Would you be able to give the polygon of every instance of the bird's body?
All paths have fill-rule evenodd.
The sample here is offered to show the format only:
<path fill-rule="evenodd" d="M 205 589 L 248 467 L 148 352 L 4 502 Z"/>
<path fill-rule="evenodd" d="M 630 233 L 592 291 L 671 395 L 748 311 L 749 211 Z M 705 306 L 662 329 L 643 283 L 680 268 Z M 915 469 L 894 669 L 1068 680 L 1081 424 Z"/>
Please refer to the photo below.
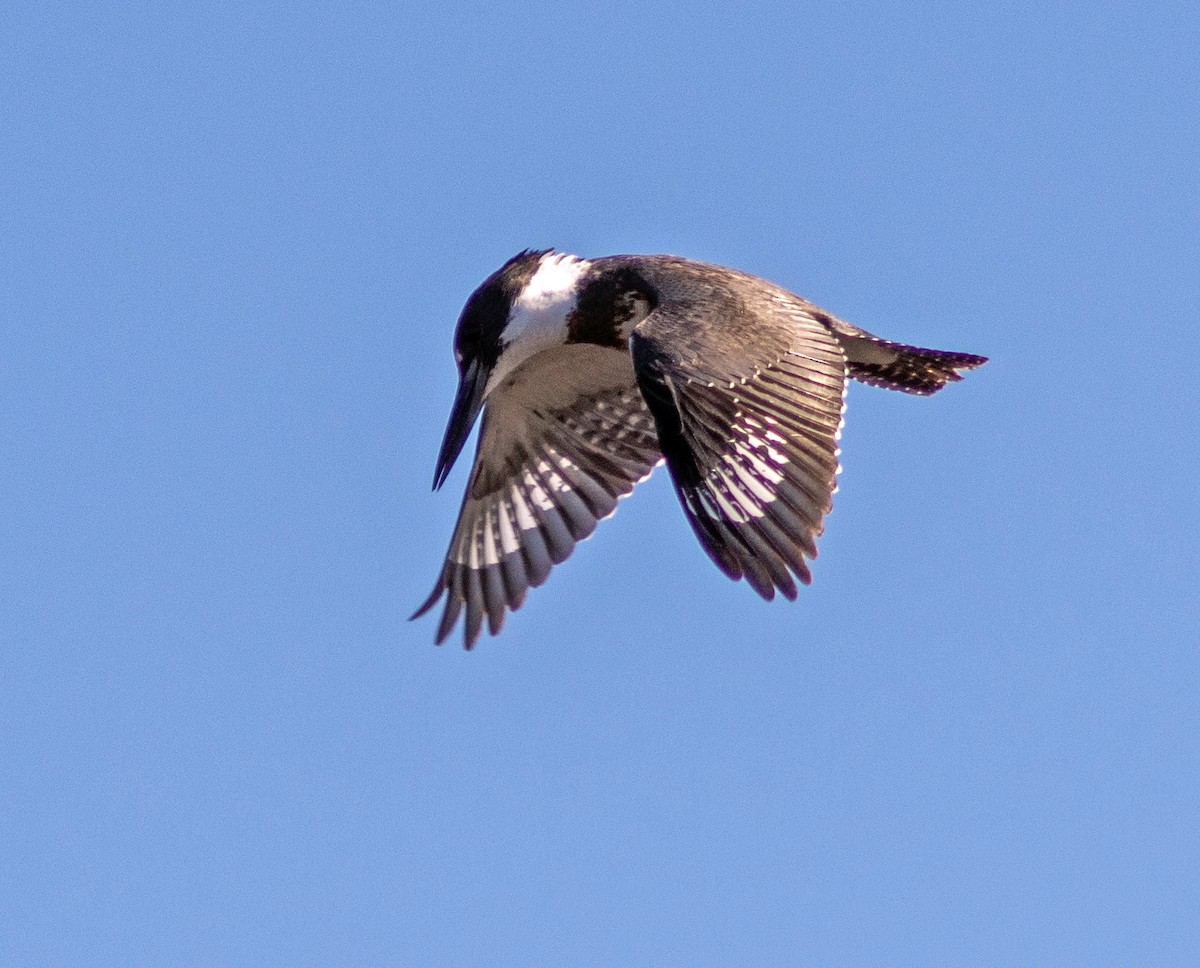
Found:
<path fill-rule="evenodd" d="M 888 343 L 836 318 L 781 287 L 739 271 L 669 256 L 614 256 L 588 260 L 551 251 L 525 251 L 507 262 L 471 295 L 459 320 L 454 347 L 461 381 L 434 477 L 440 488 L 482 408 L 483 426 L 463 505 L 438 583 L 414 619 L 448 597 L 436 638 L 444 642 L 466 606 L 465 645 L 472 648 L 486 619 L 492 635 L 523 601 L 623 497 L 664 458 L 688 520 L 711 559 L 731 578 L 745 578 L 763 598 L 797 597 L 796 580 L 810 582 L 809 566 L 835 489 L 839 437 L 847 378 L 922 395 L 934 392 L 986 358 Z"/>

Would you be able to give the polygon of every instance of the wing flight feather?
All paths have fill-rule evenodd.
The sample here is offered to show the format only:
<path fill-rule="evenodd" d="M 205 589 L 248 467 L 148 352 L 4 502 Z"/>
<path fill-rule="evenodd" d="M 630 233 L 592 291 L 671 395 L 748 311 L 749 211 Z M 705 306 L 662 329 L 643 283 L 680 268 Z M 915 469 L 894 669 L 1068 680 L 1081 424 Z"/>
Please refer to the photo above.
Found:
<path fill-rule="evenodd" d="M 439 645 L 448 638 L 465 609 L 464 644 L 471 649 L 486 625 L 491 634 L 499 633 L 508 612 L 521 607 L 529 588 L 544 584 L 554 565 L 563 562 L 600 521 L 615 512 L 618 502 L 661 461 L 653 420 L 636 385 L 629 355 L 625 351 L 588 345 L 572 345 L 549 351 L 529 361 L 492 393 L 486 406 L 473 470 L 443 568 L 431 594 L 412 617 L 417 618 L 446 598 L 437 633 Z"/>
<path fill-rule="evenodd" d="M 793 600 L 797 595 L 796 581 L 811 582 L 807 560 L 817 557 L 817 542 L 836 487 L 838 447 L 847 372 L 845 356 L 835 336 L 800 298 L 756 280 L 753 287 L 738 287 L 741 274 L 721 269 L 730 276 L 730 286 L 711 288 L 695 299 L 696 285 L 671 290 L 670 275 L 662 288 L 666 297 L 635 329 L 630 343 L 639 384 L 656 422 L 660 443 L 679 498 L 699 541 L 719 568 L 733 579 L 744 579 L 763 597 L 770 600 L 778 592 Z M 705 278 L 711 282 L 715 267 L 709 266 Z"/>

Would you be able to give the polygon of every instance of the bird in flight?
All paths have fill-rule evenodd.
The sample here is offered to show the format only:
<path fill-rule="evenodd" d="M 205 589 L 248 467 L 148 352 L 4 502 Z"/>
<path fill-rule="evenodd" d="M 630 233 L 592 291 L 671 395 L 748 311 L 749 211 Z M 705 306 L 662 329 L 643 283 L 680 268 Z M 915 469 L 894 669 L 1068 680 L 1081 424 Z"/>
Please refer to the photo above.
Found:
<path fill-rule="evenodd" d="M 808 585 L 825 515 L 832 509 L 847 378 L 912 394 L 931 395 L 987 358 L 890 343 L 837 318 L 776 284 L 730 268 L 664 255 L 623 255 L 586 259 L 552 250 L 525 250 L 508 261 L 471 294 L 458 321 L 454 348 L 460 380 L 433 477 L 435 490 L 442 486 L 482 410 L 483 421 L 462 508 L 434 591 L 411 618 L 420 617 L 446 598 L 436 637 L 439 645 L 450 635 L 465 606 L 464 646 L 472 649 L 486 620 L 490 634 L 498 634 L 507 616 L 618 504 L 664 459 L 683 509 L 703 549 L 728 577 L 746 580 L 762 598 L 797 598 L 797 580 Z"/>

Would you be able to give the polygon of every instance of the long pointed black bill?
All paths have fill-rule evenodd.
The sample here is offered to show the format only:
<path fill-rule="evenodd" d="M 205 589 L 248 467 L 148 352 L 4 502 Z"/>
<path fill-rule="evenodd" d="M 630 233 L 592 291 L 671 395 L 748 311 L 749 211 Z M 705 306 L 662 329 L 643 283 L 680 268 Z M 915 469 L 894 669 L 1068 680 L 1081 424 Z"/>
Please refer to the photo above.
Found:
<path fill-rule="evenodd" d="M 434 477 L 433 489 L 438 490 L 442 486 L 466 441 L 482 407 L 487 380 L 487 372 L 480 365 L 478 360 L 472 360 L 462 372 L 458 388 L 440 451 Z"/>

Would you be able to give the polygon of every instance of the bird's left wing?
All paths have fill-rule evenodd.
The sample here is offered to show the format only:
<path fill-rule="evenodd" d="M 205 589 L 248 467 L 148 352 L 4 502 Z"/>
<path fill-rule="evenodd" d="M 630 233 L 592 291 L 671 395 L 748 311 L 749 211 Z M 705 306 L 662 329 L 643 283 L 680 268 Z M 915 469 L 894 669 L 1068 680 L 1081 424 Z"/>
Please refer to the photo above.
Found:
<path fill-rule="evenodd" d="M 570 555 L 577 541 L 590 535 L 599 521 L 615 512 L 618 498 L 629 493 L 661 460 L 654 424 L 638 389 L 628 350 L 576 343 L 546 351 L 527 361 L 488 396 L 469 484 L 443 567 L 431 595 L 412 617 L 419 617 L 447 596 L 437 635 L 439 645 L 449 636 L 465 605 L 464 645 L 473 647 L 486 617 L 491 634 L 499 632 L 507 612 L 520 607 L 529 588 L 543 584 L 552 568 Z"/>
<path fill-rule="evenodd" d="M 680 501 L 698 539 L 718 567 L 733 579 L 745 578 L 760 595 L 771 600 L 777 589 L 792 600 L 798 595 L 795 580 L 812 581 L 805 558 L 816 558 L 815 538 L 821 534 L 835 488 L 847 360 L 834 335 L 808 302 L 771 284 L 731 270 L 661 257 L 645 257 L 641 269 L 659 293 L 658 306 L 634 328 L 630 343 L 639 385 L 655 419 L 660 443 Z"/>

